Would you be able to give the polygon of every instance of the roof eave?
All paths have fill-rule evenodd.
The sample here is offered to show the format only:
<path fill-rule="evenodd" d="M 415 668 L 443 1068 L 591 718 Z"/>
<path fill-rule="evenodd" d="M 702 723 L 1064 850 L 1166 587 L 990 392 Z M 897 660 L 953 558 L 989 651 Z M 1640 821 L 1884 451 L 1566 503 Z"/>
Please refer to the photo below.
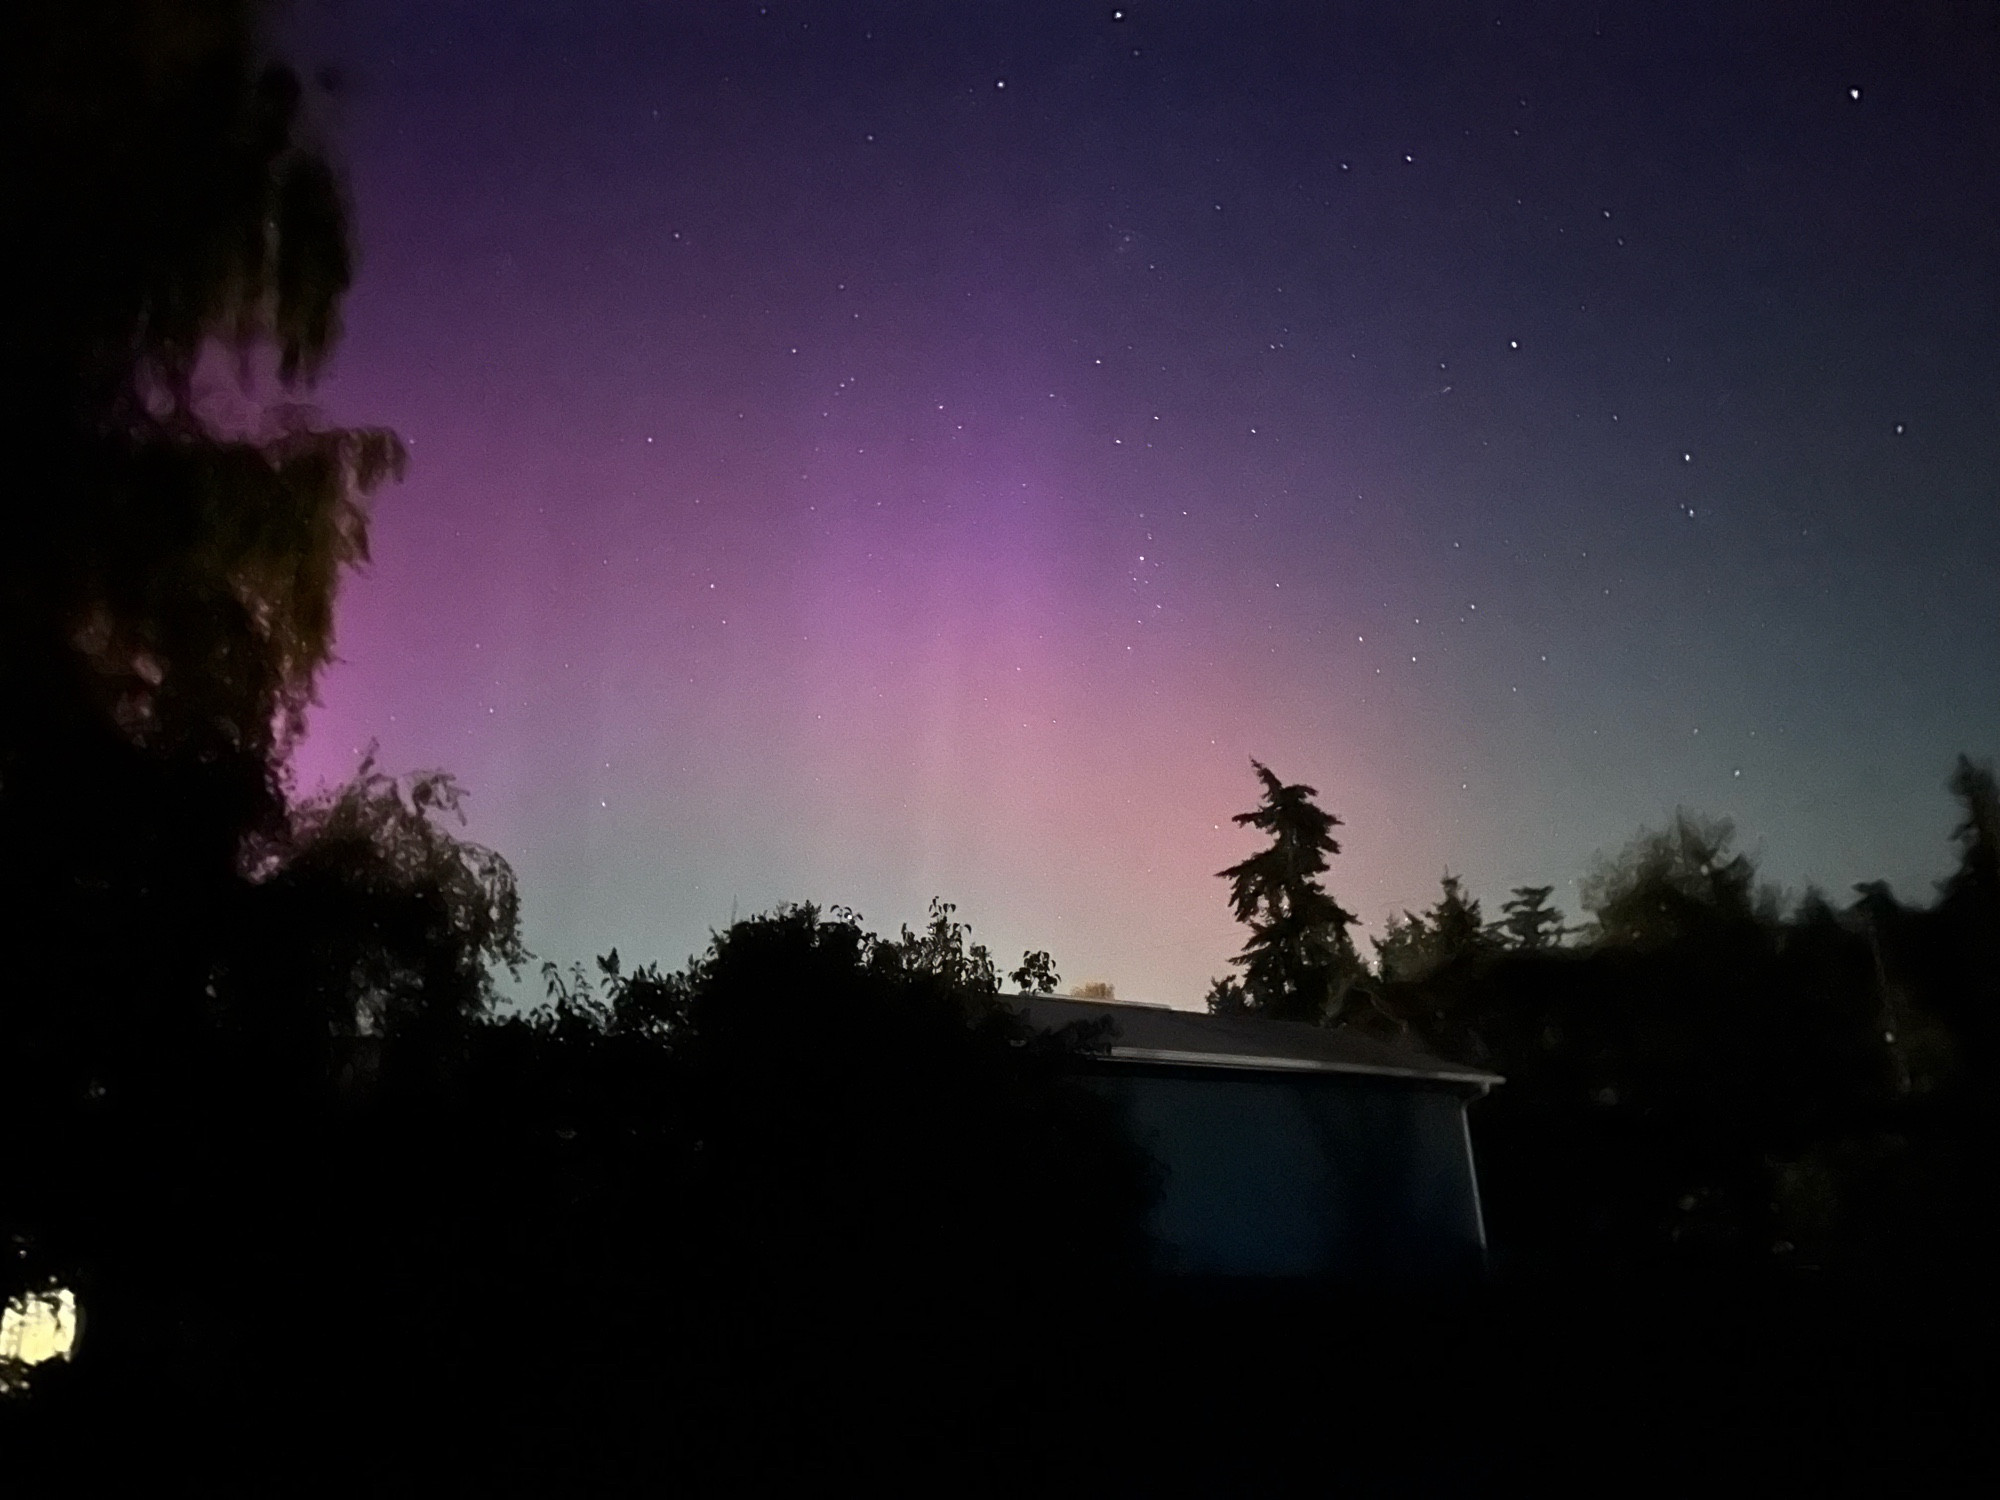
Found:
<path fill-rule="evenodd" d="M 1323 1073 L 1387 1077 L 1475 1086 L 1483 1091 L 1504 1081 L 1500 1075 L 1482 1072 L 1409 1067 L 1256 1054 L 1240 1054 L 1113 1046 L 1099 1054 L 1113 1061 L 1289 1073 Z"/>

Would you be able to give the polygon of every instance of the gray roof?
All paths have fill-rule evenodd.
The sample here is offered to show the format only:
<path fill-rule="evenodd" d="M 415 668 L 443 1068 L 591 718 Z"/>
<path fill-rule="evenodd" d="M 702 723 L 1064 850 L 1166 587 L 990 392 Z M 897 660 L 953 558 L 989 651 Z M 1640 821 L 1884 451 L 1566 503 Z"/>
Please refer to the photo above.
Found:
<path fill-rule="evenodd" d="M 1107 1055 L 1114 1061 L 1231 1068 L 1251 1071 L 1361 1074 L 1468 1085 L 1484 1089 L 1502 1081 L 1498 1074 L 1432 1057 L 1402 1045 L 1373 1038 L 1354 1031 L 1244 1016 L 1207 1014 L 1149 1005 L 1047 996 L 1012 995 L 1004 997 L 1038 1028 L 1053 1029 L 1075 1022 L 1108 1019 L 1114 1024 Z"/>

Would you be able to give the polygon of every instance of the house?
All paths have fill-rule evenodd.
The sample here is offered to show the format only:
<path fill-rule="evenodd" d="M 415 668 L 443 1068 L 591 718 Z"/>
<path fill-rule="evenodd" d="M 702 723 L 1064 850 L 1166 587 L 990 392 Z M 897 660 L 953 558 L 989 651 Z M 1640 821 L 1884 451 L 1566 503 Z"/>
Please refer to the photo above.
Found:
<path fill-rule="evenodd" d="M 1089 1081 L 1122 1105 L 1131 1130 L 1155 1161 L 1163 1176 L 1150 1227 L 1159 1269 L 1169 1273 L 1204 1277 L 1429 1278 L 1475 1275 L 1484 1267 L 1485 1239 L 1466 1109 L 1501 1078 L 1351 1032 L 1242 1016 L 1213 1015 L 1138 1004 L 1018 995 L 1009 1000 L 1038 1028 L 1053 1029 L 1076 1022 L 1109 1022 L 1108 1042 L 1089 1065 Z"/>

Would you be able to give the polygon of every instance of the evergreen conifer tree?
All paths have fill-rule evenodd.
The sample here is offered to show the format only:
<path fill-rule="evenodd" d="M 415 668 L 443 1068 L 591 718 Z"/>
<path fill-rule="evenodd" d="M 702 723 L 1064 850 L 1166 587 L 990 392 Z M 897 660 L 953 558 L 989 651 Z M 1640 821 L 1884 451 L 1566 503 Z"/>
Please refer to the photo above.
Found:
<path fill-rule="evenodd" d="M 1374 940 L 1380 977 L 1390 981 L 1418 981 L 1445 964 L 1489 950 L 1495 940 L 1492 931 L 1484 923 L 1478 898 L 1465 896 L 1460 878 L 1447 872 L 1442 876 L 1439 900 L 1423 914 L 1407 912 L 1390 918 L 1382 937 Z"/>
<path fill-rule="evenodd" d="M 1509 947 L 1525 950 L 1540 950 L 1556 946 L 1563 936 L 1563 913 L 1549 904 L 1553 891 L 1553 886 L 1529 887 L 1513 888 L 1510 899 L 1502 905 L 1502 919 L 1493 926 L 1494 934 Z"/>
<path fill-rule="evenodd" d="M 1440 961 L 1448 961 L 1484 948 L 1488 941 L 1478 898 L 1465 896 L 1460 878 L 1447 872 L 1442 876 L 1440 898 L 1428 914 L 1429 924 Z"/>
<path fill-rule="evenodd" d="M 1211 1009 L 1243 1009 L 1272 1018 L 1317 1022 L 1335 1019 L 1347 988 L 1365 972 L 1348 931 L 1356 919 L 1325 890 L 1318 877 L 1328 869 L 1328 856 L 1340 852 L 1331 832 L 1341 821 L 1315 804 L 1316 788 L 1302 784 L 1285 784 L 1261 762 L 1251 762 L 1265 790 L 1261 806 L 1232 820 L 1270 836 L 1270 847 L 1219 873 L 1231 883 L 1231 902 L 1236 918 L 1251 930 L 1243 952 L 1231 961 L 1244 969 L 1240 986 L 1221 980 L 1211 993 Z"/>

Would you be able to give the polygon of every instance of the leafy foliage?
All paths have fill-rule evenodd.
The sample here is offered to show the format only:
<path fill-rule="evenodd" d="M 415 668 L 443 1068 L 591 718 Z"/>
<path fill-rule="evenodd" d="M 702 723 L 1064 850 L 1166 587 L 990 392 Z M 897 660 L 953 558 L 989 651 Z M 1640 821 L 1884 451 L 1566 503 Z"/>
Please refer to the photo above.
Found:
<path fill-rule="evenodd" d="M 877 937 L 852 913 L 795 906 L 733 924 L 680 970 L 628 966 L 614 952 L 587 971 L 545 969 L 546 1004 L 467 1025 L 448 1039 L 390 1035 L 370 1120 L 398 1164 L 370 1189 L 368 1256 L 436 1356 L 408 1373 L 408 1399 L 475 1381 L 482 1361 L 505 1359 L 511 1301 L 536 1288 L 559 1288 L 564 1316 L 539 1333 L 536 1355 L 563 1376 L 535 1396 L 534 1416 L 651 1400 L 676 1431 L 676 1462 L 737 1466 L 776 1443 L 856 1441 L 885 1429 L 942 1432 L 1025 1377 L 1053 1329 L 1137 1271 L 1150 1176 L 1107 1103 L 1072 1078 L 1076 1054 L 1096 1044 L 1089 1030 L 1038 1034 L 1000 997 L 989 965 L 948 904 L 936 903 L 924 929 Z M 803 1410 L 785 1392 L 797 1380 L 816 1393 Z"/>
<path fill-rule="evenodd" d="M 1594 920 L 1578 946 L 1562 946 L 1548 887 L 1520 887 L 1486 940 L 1437 961 L 1455 903 L 1461 935 L 1470 904 L 1449 887 L 1431 912 L 1394 921 L 1382 942 L 1377 1003 L 1353 1021 L 1499 1071 L 1507 1081 L 1473 1112 L 1489 1221 L 1502 1259 L 1520 1271 L 1646 1265 L 1806 1266 L 1858 1276 L 1902 1275 L 1919 1260 L 1938 1269 L 1966 1266 L 1987 1217 L 1980 1158 L 1997 1133 L 1982 1079 L 1994 1079 L 2000 920 L 1982 891 L 1991 779 L 1963 758 L 1950 783 L 1963 808 L 1960 866 L 1929 911 L 1910 911 L 1878 884 L 1844 913 L 1813 892 L 1787 913 L 1732 844 L 1729 824 L 1680 813 L 1666 830 L 1643 830 L 1617 856 L 1601 860 L 1583 895 Z"/>
<path fill-rule="evenodd" d="M 329 165 L 308 139 L 304 91 L 293 72 L 259 57 L 260 5 L 238 0 L 79 0 L 78 5 L 33 3 L 9 11 L 5 186 L 17 260 L 0 294 L 10 335 L 0 361 L 12 399 L 0 416 L 20 498 L 0 569 L 0 694 L 33 707 L 0 742 L 15 775 L 61 705 L 150 746 L 259 757 L 297 728 L 316 670 L 330 658 L 338 576 L 367 557 L 366 495 L 401 470 L 404 451 L 388 431 L 320 429 L 304 406 L 261 399 L 253 371 L 268 354 L 280 393 L 311 379 L 332 347 L 351 270 L 345 210 Z M 197 372 L 211 353 L 234 361 L 253 416 L 225 422 L 198 388 Z"/>
<path fill-rule="evenodd" d="M 1592 940 L 1645 948 L 1720 927 L 1754 921 L 1754 866 L 1747 857 L 1733 850 L 1734 827 L 1727 819 L 1707 820 L 1681 810 L 1664 830 L 1642 830 L 1615 859 L 1600 860 L 1582 887 L 1582 902 L 1593 918 Z"/>
<path fill-rule="evenodd" d="M 1061 977 L 1056 971 L 1050 954 L 1045 951 L 1029 951 L 1024 953 L 1022 964 L 1008 976 L 1020 992 L 1035 994 L 1053 994 L 1061 983 Z"/>
<path fill-rule="evenodd" d="M 349 1038 L 386 1035 L 408 1027 L 468 1021 L 487 1013 L 495 999 L 493 970 L 500 965 L 518 971 L 528 956 L 519 938 L 519 897 L 510 867 L 496 852 L 461 838 L 463 792 L 448 774 L 434 771 L 398 780 L 379 770 L 370 752 L 348 784 L 299 802 L 290 810 L 282 838 L 256 843 L 246 921 L 223 979 L 223 1000 L 236 1002 L 235 982 L 248 982 L 255 997 L 239 1004 L 307 1016 L 329 1035 Z"/>
<path fill-rule="evenodd" d="M 61 977 L 0 997 L 0 1049 L 25 1073 L 0 1106 L 0 1229 L 17 1251 L 0 1270 L 0 1293 L 56 1275 L 86 1290 L 93 1343 L 169 1338 L 166 1304 L 147 1287 L 187 1260 L 181 1247 L 245 1154 L 220 1121 L 304 1109 L 343 1014 L 379 980 L 407 998 L 453 967 L 462 992 L 484 956 L 511 951 L 513 909 L 487 902 L 477 930 L 334 928 L 371 900 L 375 918 L 464 895 L 414 894 L 460 852 L 435 845 L 431 869 L 406 863 L 429 807 L 405 805 L 402 825 L 347 826 L 383 811 L 379 787 L 295 822 L 283 797 L 283 761 L 331 649 L 338 581 L 367 557 L 367 497 L 403 464 L 392 434 L 322 428 L 298 400 L 332 348 L 352 265 L 344 209 L 332 169 L 310 137 L 306 90 L 259 42 L 264 6 L 243 0 L 33 0 L 7 9 L 0 117 L 12 257 L 0 296 L 8 337 L 0 346 L 0 439 L 9 457 L 8 545 L 0 549 L 0 933 L 12 952 L 60 954 Z M 412 966 L 401 981 L 318 970 L 271 938 L 289 922 L 322 947 Z M 345 903 L 301 917 L 313 882 L 340 885 Z M 491 860 L 473 878 L 495 896 L 512 888 Z M 354 868 L 373 860 L 381 877 L 361 900 Z"/>

